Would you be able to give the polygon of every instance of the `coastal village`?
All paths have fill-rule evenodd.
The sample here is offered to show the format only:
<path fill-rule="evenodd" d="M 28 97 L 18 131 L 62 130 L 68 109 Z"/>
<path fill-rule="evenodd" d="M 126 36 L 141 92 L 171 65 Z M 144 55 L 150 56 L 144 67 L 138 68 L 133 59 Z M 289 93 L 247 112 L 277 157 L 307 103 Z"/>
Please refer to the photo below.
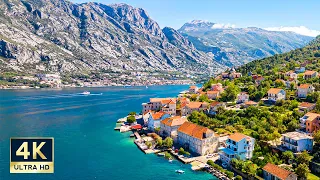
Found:
<path fill-rule="evenodd" d="M 319 174 L 320 170 L 320 113 L 319 87 L 315 82 L 319 81 L 320 76 L 317 71 L 308 70 L 304 67 L 296 67 L 290 71 L 277 73 L 277 77 L 268 77 L 250 72 L 244 74 L 231 69 L 211 79 L 201 87 L 191 85 L 189 89 L 181 93 L 176 97 L 150 98 L 149 102 L 143 103 L 141 113 L 132 112 L 125 118 L 119 120 L 121 126 L 115 128 L 121 132 L 132 131 L 136 139 L 135 142 L 140 149 L 146 153 L 156 153 L 167 158 L 171 161 L 174 157 L 185 163 L 191 163 L 192 169 L 208 171 L 220 179 L 262 179 L 271 180 L 275 179 L 284 180 L 306 179 L 312 177 L 319 178 L 313 174 Z"/>
<path fill-rule="evenodd" d="M 108 73 L 93 73 L 86 75 L 62 75 L 58 73 L 48 73 L 29 75 L 22 75 L 14 73 L 6 73 L 0 74 L 0 89 L 18 89 L 41 88 L 57 88 L 80 87 L 94 87 L 117 86 L 135 86 L 158 85 L 167 85 L 190 84 L 194 84 L 197 79 L 196 77 L 191 75 L 185 74 L 168 74 L 170 73 L 163 74 L 159 72 L 110 72 Z"/>

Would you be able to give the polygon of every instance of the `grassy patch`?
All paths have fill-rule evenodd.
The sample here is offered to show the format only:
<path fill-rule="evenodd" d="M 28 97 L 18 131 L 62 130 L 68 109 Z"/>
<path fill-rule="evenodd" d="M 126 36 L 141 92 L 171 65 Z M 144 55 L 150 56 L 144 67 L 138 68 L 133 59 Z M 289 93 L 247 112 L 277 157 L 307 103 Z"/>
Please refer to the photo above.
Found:
<path fill-rule="evenodd" d="M 317 176 L 311 173 L 309 173 L 307 179 L 308 180 L 319 180 L 320 178 L 320 177 Z"/>

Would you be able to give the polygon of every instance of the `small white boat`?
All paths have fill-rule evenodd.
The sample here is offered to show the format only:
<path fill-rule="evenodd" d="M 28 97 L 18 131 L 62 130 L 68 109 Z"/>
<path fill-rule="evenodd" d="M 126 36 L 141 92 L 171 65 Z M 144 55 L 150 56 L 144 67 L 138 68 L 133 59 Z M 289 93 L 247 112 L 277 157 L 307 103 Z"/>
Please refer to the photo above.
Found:
<path fill-rule="evenodd" d="M 149 86 L 145 86 L 146 90 L 148 87 Z"/>
<path fill-rule="evenodd" d="M 79 94 L 86 95 L 90 95 L 90 92 L 89 91 L 85 91 Z"/>
<path fill-rule="evenodd" d="M 156 155 L 161 156 L 165 156 L 165 153 L 159 153 Z"/>
<path fill-rule="evenodd" d="M 178 169 L 180 170 L 175 170 L 176 173 L 183 174 L 184 172 L 185 171 Z"/>
<path fill-rule="evenodd" d="M 172 163 L 173 161 L 173 159 L 169 159 L 169 162 Z"/>

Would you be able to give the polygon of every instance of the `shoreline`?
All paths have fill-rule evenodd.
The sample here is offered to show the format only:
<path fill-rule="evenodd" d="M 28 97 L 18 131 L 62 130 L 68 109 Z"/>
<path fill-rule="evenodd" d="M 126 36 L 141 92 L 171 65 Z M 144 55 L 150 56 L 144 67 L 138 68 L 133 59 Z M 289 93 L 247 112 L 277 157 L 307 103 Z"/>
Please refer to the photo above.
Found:
<path fill-rule="evenodd" d="M 84 88 L 98 88 L 115 87 L 131 88 L 134 87 L 141 87 L 150 86 L 148 87 L 157 86 L 171 86 L 188 85 L 192 85 L 190 84 L 161 84 L 157 85 L 157 84 L 155 85 L 133 85 L 129 86 L 123 85 L 119 85 L 113 86 L 115 85 L 107 86 L 73 86 L 61 87 L 57 87 L 47 88 L 49 87 L 44 88 L 30 87 L 26 87 L 20 86 L 16 88 L 0 88 L 0 92 L 2 90 L 28 90 L 32 89 L 47 90 L 60 90 L 67 89 Z"/>
<path fill-rule="evenodd" d="M 165 149 L 154 149 L 156 148 L 150 149 L 145 149 L 141 146 L 142 142 L 139 142 L 144 138 L 141 138 L 140 133 L 137 131 L 133 131 L 131 128 L 126 131 L 121 132 L 120 127 L 117 126 L 113 129 L 122 133 L 127 133 L 131 132 L 129 138 L 134 138 L 133 142 L 142 153 L 147 154 L 153 154 L 159 157 L 164 157 L 157 154 L 161 153 L 166 152 L 170 153 L 172 157 L 181 163 L 185 165 L 191 165 L 191 170 L 194 171 L 201 171 L 207 173 L 208 173 L 218 179 L 223 180 L 230 180 L 232 179 L 228 178 L 226 174 L 214 168 L 208 164 L 200 161 L 198 158 L 202 156 L 189 158 L 187 157 L 182 157 L 171 148 Z M 121 122 L 128 116 L 124 116 L 126 117 L 121 118 L 116 121 L 116 125 L 119 124 L 119 120 L 123 120 Z"/>

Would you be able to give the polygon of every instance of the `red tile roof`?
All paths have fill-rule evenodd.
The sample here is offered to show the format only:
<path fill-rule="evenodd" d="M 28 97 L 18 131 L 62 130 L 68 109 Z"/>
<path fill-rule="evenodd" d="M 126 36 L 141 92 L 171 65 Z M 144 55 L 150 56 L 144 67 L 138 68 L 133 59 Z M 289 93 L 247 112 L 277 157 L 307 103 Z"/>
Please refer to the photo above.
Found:
<path fill-rule="evenodd" d="M 301 84 L 298 88 L 305 89 L 307 89 L 312 85 L 308 84 Z"/>
<path fill-rule="evenodd" d="M 231 135 L 230 134 L 229 139 L 230 139 L 237 142 L 241 141 L 243 139 L 249 137 L 241 133 L 235 133 Z"/>
<path fill-rule="evenodd" d="M 188 120 L 186 119 L 188 118 L 179 116 L 175 116 L 173 117 L 167 118 L 161 121 L 161 123 L 166 125 L 169 126 L 176 126 L 181 125 Z"/>
<path fill-rule="evenodd" d="M 185 105 L 191 109 L 194 109 L 199 108 L 203 105 L 207 105 L 207 103 L 203 102 L 191 102 Z"/>
<path fill-rule="evenodd" d="M 269 89 L 268 93 L 271 94 L 277 94 L 283 89 L 277 88 L 272 88 L 270 89 Z"/>
<path fill-rule="evenodd" d="M 219 91 L 207 91 L 207 94 L 219 94 Z"/>
<path fill-rule="evenodd" d="M 217 101 L 215 101 L 211 103 L 210 106 L 213 107 L 221 103 Z"/>
<path fill-rule="evenodd" d="M 257 105 L 259 103 L 252 101 L 249 101 L 245 102 L 245 105 Z"/>
<path fill-rule="evenodd" d="M 291 174 L 293 173 L 291 172 L 281 168 L 276 165 L 269 163 L 267 163 L 263 168 L 263 170 L 277 177 L 282 180 L 288 179 L 286 178 Z"/>
<path fill-rule="evenodd" d="M 188 135 L 198 139 L 205 139 L 203 135 L 205 134 L 212 133 L 216 136 L 213 131 L 205 127 L 195 124 L 194 124 L 190 122 L 185 122 L 178 128 L 178 132 L 181 132 Z"/>
<path fill-rule="evenodd" d="M 155 120 L 161 119 L 161 117 L 167 113 L 161 111 L 159 112 L 157 112 L 152 114 L 152 118 Z"/>
<path fill-rule="evenodd" d="M 315 71 L 311 71 L 309 70 L 305 72 L 304 75 L 312 75 L 317 72 Z"/>
<path fill-rule="evenodd" d="M 298 106 L 302 107 L 306 107 L 307 108 L 311 107 L 315 105 L 314 103 L 304 102 L 303 102 Z"/>

